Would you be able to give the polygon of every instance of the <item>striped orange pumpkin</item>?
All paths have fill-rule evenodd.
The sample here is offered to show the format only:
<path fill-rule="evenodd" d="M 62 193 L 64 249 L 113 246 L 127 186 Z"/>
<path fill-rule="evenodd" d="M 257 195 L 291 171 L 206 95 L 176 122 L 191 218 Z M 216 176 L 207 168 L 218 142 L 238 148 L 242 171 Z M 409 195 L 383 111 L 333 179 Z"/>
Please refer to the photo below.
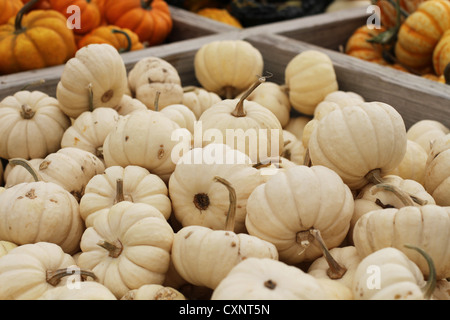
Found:
<path fill-rule="evenodd" d="M 373 37 L 378 35 L 382 32 L 387 31 L 383 26 L 379 29 L 369 29 L 367 25 L 363 25 L 356 30 L 350 37 L 347 42 L 345 50 L 345 53 L 351 56 L 364 60 L 384 65 L 388 63 L 383 59 L 382 53 L 383 51 L 383 46 L 375 43 L 371 43 L 367 41 Z"/>

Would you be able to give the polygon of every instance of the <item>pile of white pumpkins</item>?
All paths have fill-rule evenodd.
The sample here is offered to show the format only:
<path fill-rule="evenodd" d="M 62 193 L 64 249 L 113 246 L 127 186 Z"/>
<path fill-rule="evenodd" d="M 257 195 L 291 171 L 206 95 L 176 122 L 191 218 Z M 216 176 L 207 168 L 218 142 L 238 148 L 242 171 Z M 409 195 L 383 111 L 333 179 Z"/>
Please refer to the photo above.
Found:
<path fill-rule="evenodd" d="M 274 83 L 265 75 L 262 54 L 246 40 L 221 40 L 203 45 L 196 53 L 194 61 L 195 76 L 201 86 L 183 86 L 175 66 L 158 57 L 144 57 L 128 71 L 120 54 L 108 44 L 95 44 L 83 48 L 65 64 L 54 98 L 40 91 L 24 89 L 0 101 L 0 157 L 6 160 L 0 197 L 0 299 L 55 300 L 238 300 L 307 299 L 311 300 L 424 299 L 449 300 L 450 293 L 450 129 L 439 121 L 423 119 L 406 129 L 404 121 L 393 105 L 375 101 L 366 101 L 357 93 L 340 91 L 332 62 L 326 54 L 313 50 L 301 52 L 285 66 L 285 84 Z M 239 149 L 235 145 L 202 137 L 199 144 L 194 129 L 200 122 L 204 131 L 226 134 L 227 130 L 265 130 L 279 134 L 258 136 L 258 143 L 274 146 L 277 157 L 251 159 L 248 145 Z M 182 149 L 173 132 L 179 133 L 191 143 Z"/>

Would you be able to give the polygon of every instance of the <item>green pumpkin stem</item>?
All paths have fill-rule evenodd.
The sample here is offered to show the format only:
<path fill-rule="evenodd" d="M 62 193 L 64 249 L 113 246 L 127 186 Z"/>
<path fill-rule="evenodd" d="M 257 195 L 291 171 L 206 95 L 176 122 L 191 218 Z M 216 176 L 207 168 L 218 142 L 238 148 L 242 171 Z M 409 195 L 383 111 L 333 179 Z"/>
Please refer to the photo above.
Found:
<path fill-rule="evenodd" d="M 230 231 L 234 231 L 235 222 L 236 210 L 237 203 L 236 202 L 236 193 L 230 182 L 229 182 L 225 179 L 216 176 L 213 180 L 222 184 L 228 189 L 229 193 L 229 197 L 230 203 L 225 224 L 225 230 Z"/>
<path fill-rule="evenodd" d="M 96 280 L 97 279 L 96 275 L 93 272 L 85 270 L 72 268 L 62 268 L 64 269 L 51 270 L 47 270 L 46 275 L 46 282 L 54 286 L 57 286 L 60 282 L 63 277 L 68 276 L 75 274 L 80 274 L 81 276 L 94 278 L 92 279 Z"/>
<path fill-rule="evenodd" d="M 245 117 L 246 113 L 244 109 L 244 102 L 247 97 L 261 84 L 266 81 L 266 77 L 259 77 L 257 81 L 257 82 L 254 83 L 250 89 L 245 92 L 241 97 L 235 108 L 231 114 L 232 115 L 236 117 Z"/>
<path fill-rule="evenodd" d="M 371 43 L 376 43 L 384 45 L 390 44 L 396 41 L 397 37 L 400 27 L 402 24 L 402 18 L 401 20 L 402 15 L 407 14 L 406 12 L 402 11 L 402 9 L 400 5 L 400 0 L 396 0 L 394 4 L 394 1 L 390 0 L 389 2 L 395 7 L 396 13 L 396 25 L 393 27 L 375 36 L 370 39 L 366 40 L 367 41 Z"/>
<path fill-rule="evenodd" d="M 141 6 L 143 9 L 147 9 L 147 10 L 151 9 L 151 8 L 153 1 L 154 0 L 141 0 Z"/>
<path fill-rule="evenodd" d="M 421 254 L 426 260 L 428 265 L 429 271 L 428 280 L 427 278 L 427 283 L 422 289 L 422 290 L 424 294 L 424 298 L 428 300 L 430 299 L 436 287 L 436 281 L 437 283 L 436 275 L 436 271 L 434 263 L 430 255 L 422 249 L 418 247 L 411 245 L 407 245 L 406 243 L 405 247 L 415 250 Z"/>
<path fill-rule="evenodd" d="M 28 160 L 20 158 L 11 158 L 10 160 L 9 158 L 9 163 L 13 165 L 19 165 L 23 167 L 32 175 L 35 182 L 43 181 L 42 177 L 40 175 L 37 170 L 34 169 Z"/>
<path fill-rule="evenodd" d="M 127 47 L 125 48 L 121 48 L 118 50 L 120 54 L 121 53 L 127 52 L 131 51 L 132 46 L 132 42 L 131 38 L 128 33 L 122 30 L 116 29 L 112 29 L 112 33 L 117 33 L 121 34 L 125 36 L 127 40 Z"/>

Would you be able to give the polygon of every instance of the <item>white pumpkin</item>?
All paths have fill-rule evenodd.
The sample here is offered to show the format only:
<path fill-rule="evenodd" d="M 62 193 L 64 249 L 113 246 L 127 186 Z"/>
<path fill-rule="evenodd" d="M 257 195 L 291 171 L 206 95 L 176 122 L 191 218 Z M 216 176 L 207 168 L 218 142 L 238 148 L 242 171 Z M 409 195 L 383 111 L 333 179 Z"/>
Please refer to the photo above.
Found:
<path fill-rule="evenodd" d="M 176 289 L 157 284 L 148 284 L 140 287 L 141 288 L 131 290 L 124 295 L 120 300 L 186 300 L 186 297 Z"/>
<path fill-rule="evenodd" d="M 295 117 L 291 116 L 288 123 L 286 125 L 283 129 L 290 132 L 294 134 L 298 140 L 302 140 L 303 130 L 306 125 L 312 118 L 309 116 L 297 116 Z"/>
<path fill-rule="evenodd" d="M 18 91 L 14 95 L 8 96 L 0 101 L 0 157 L 7 159 L 14 158 L 32 159 L 33 158 L 42 158 L 50 153 L 55 152 L 60 148 L 60 143 L 64 132 L 70 125 L 70 119 L 61 111 L 59 101 L 40 91 Z"/>
<path fill-rule="evenodd" d="M 339 245 L 345 238 L 350 226 L 350 222 L 354 208 L 353 196 L 349 188 L 335 172 L 323 166 L 315 166 L 309 167 L 302 165 L 298 165 L 279 172 L 273 176 L 265 183 L 255 188 L 247 201 L 247 212 L 245 224 L 249 234 L 274 243 L 278 250 L 281 261 L 291 264 L 295 264 L 305 261 L 312 261 L 322 255 L 322 249 L 312 232 L 317 229 L 321 234 L 326 245 L 330 249 Z"/>
<path fill-rule="evenodd" d="M 338 90 L 338 84 L 333 63 L 328 55 L 318 50 L 305 50 L 292 58 L 285 67 L 285 84 L 288 91 L 289 99 L 293 109 L 305 115 L 313 115 L 316 107 L 325 97 L 328 94 Z"/>
<path fill-rule="evenodd" d="M 159 210 L 152 206 L 147 204 L 122 201 L 107 209 L 103 209 L 94 220 L 92 227 L 88 227 L 81 238 L 80 245 L 82 251 L 77 261 L 79 266 L 83 269 L 90 270 L 96 274 L 98 281 L 104 285 L 119 299 L 130 290 L 136 289 L 145 284 L 162 284 L 169 266 L 171 249 L 174 235 L 173 230 Z"/>
<path fill-rule="evenodd" d="M 211 144 L 203 148 L 195 148 L 189 151 L 180 158 L 169 181 L 168 188 L 172 204 L 174 216 L 182 226 L 199 225 L 213 229 L 224 229 L 229 205 L 229 192 L 219 183 L 215 182 L 214 178 L 218 176 L 230 182 L 236 192 L 237 208 L 234 231 L 239 233 L 245 231 L 245 217 L 247 212 L 246 207 L 247 200 L 254 188 L 263 183 L 263 179 L 257 169 L 252 167 L 250 161 L 246 155 L 223 144 Z"/>
<path fill-rule="evenodd" d="M 244 260 L 231 269 L 227 276 L 220 282 L 213 292 L 210 300 L 330 300 L 330 297 L 326 290 L 321 284 L 319 280 L 308 274 L 296 267 L 274 259 L 249 257 L 251 258 Z"/>
<path fill-rule="evenodd" d="M 158 57 L 151 56 L 140 59 L 132 68 L 128 74 L 128 83 L 132 96 L 142 102 L 149 110 L 155 110 L 155 105 L 154 105 L 157 93 L 158 91 L 160 93 L 159 102 L 159 109 L 161 110 L 169 104 L 181 104 L 183 97 L 183 89 L 181 85 L 181 80 L 177 70 L 172 64 L 163 59 Z"/>
<path fill-rule="evenodd" d="M 438 138 L 450 133 L 450 129 L 440 121 L 426 119 L 418 121 L 411 126 L 407 131 L 407 137 L 408 139 L 416 142 L 424 148 L 427 153 L 430 151 L 431 143 Z"/>
<path fill-rule="evenodd" d="M 450 133 L 442 137 L 436 139 L 431 145 L 425 168 L 425 175 L 424 184 L 425 188 L 433 197 L 438 205 L 445 206 L 450 206 Z"/>
<path fill-rule="evenodd" d="M 205 90 L 213 92 L 226 99 L 233 99 L 240 93 L 250 87 L 254 82 L 255 76 L 262 76 L 264 63 L 262 55 L 259 50 L 246 40 L 223 40 L 213 41 L 203 45 L 196 53 L 194 59 L 194 67 L 196 79 Z"/>
<path fill-rule="evenodd" d="M 61 76 L 56 88 L 56 97 L 60 103 L 61 110 L 70 117 L 75 119 L 82 113 L 86 111 L 92 111 L 96 108 L 105 107 L 114 108 L 121 100 L 127 89 L 127 74 L 124 62 L 116 48 L 108 44 L 102 43 L 100 44 L 92 44 L 81 48 L 76 52 L 75 56 L 66 62 Z"/>
<path fill-rule="evenodd" d="M 18 245 L 10 241 L 0 240 L 0 257 L 1 257 L 5 255 L 11 250 L 14 248 L 16 248 Z"/>
<path fill-rule="evenodd" d="M 84 112 L 75 119 L 71 127 L 68 128 L 64 133 L 61 140 L 61 148 L 70 147 L 78 148 L 90 152 L 100 158 L 103 158 L 102 150 L 105 138 L 116 124 L 119 118 L 117 111 L 111 108 L 97 108 L 92 111 L 88 111 Z"/>
<path fill-rule="evenodd" d="M 54 288 L 62 286 L 70 286 L 74 283 L 80 282 L 82 275 L 96 276 L 91 272 L 87 272 L 77 267 L 71 255 L 66 253 L 57 245 L 53 243 L 42 242 L 21 245 L 13 249 L 6 255 L 0 258 L 0 291 L 0 300 L 36 300 Z"/>
<path fill-rule="evenodd" d="M 450 273 L 450 207 L 443 207 L 431 204 L 422 206 L 407 206 L 399 209 L 395 208 L 389 208 L 370 211 L 359 218 L 354 227 L 353 234 L 353 241 L 362 259 L 377 250 L 387 247 L 393 247 L 405 253 L 420 269 L 425 276 L 428 276 L 429 269 L 427 264 L 420 254 L 404 247 L 404 245 L 412 245 L 423 249 L 431 258 L 434 262 L 438 280 L 449 277 Z"/>
<path fill-rule="evenodd" d="M 116 110 L 118 114 L 123 116 L 135 111 L 143 111 L 147 110 L 147 108 L 145 104 L 144 104 L 139 100 L 130 96 L 125 94 L 122 98 L 120 102 L 114 107 L 114 110 Z"/>
<path fill-rule="evenodd" d="M 103 146 L 103 154 L 106 167 L 115 166 L 120 166 L 125 167 L 129 165 L 136 165 L 144 168 L 157 175 L 167 182 L 175 167 L 175 163 L 173 160 L 172 149 L 179 143 L 172 136 L 176 130 L 180 129 L 179 125 L 164 115 L 159 112 L 149 110 L 130 113 L 125 117 L 120 118 L 116 126 L 108 135 Z"/>
<path fill-rule="evenodd" d="M 364 257 L 356 269 L 352 289 L 353 293 L 356 300 L 421 300 L 425 299 L 422 289 L 426 285 L 423 274 L 414 262 L 409 259 L 405 253 L 396 248 L 389 247 L 379 249 Z"/>
<path fill-rule="evenodd" d="M 371 176 L 376 173 L 382 176 L 398 166 L 406 153 L 407 143 L 405 124 L 400 114 L 391 106 L 385 103 L 377 102 L 367 102 L 357 106 L 350 106 L 330 112 L 327 116 L 320 120 L 312 133 L 308 143 L 309 155 L 313 165 L 323 165 L 335 171 L 352 190 L 359 189 L 371 181 Z"/>
<path fill-rule="evenodd" d="M 201 115 L 205 110 L 209 108 L 214 104 L 219 102 L 222 100 L 220 96 L 213 92 L 208 91 L 201 87 L 192 86 L 188 86 L 183 88 L 183 97 L 182 104 L 185 105 L 193 111 L 197 119 L 199 119 Z"/>
<path fill-rule="evenodd" d="M 33 182 L 34 178 L 27 169 L 22 166 L 13 164 L 14 163 L 9 162 L 6 167 L 4 172 L 5 182 L 5 187 L 8 188 L 17 184 L 25 182 Z M 43 159 L 41 158 L 36 158 L 28 160 L 28 164 L 37 171 L 39 170 L 39 166 Z"/>
<path fill-rule="evenodd" d="M 107 287 L 100 283 L 95 281 L 80 281 L 68 286 L 59 286 L 51 289 L 45 292 L 38 300 L 68 300 L 72 301 L 77 300 L 90 300 L 94 301 L 99 300 L 118 300 L 113 294 Z"/>
<path fill-rule="evenodd" d="M 136 203 L 145 203 L 153 206 L 161 212 L 167 220 L 170 217 L 172 210 L 171 202 L 168 196 L 168 190 L 166 185 L 163 180 L 156 175 L 150 173 L 147 169 L 137 166 L 130 165 L 125 167 L 113 166 L 106 168 L 104 172 L 93 177 L 86 186 L 84 194 L 80 201 L 80 214 L 84 221 L 87 227 L 92 226 L 92 221 L 100 210 L 111 207 L 115 204 L 121 201 L 128 201 Z"/>

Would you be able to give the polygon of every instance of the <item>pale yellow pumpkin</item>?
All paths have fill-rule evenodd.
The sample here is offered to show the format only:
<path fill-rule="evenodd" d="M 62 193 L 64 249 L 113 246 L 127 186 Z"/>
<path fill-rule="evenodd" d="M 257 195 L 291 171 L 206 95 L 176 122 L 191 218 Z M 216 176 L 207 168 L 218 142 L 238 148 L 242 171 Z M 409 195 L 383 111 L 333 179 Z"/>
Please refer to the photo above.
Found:
<path fill-rule="evenodd" d="M 246 99 L 250 101 L 254 101 L 267 108 L 277 117 L 282 127 L 286 126 L 290 119 L 291 104 L 290 103 L 289 98 L 284 87 L 274 82 L 266 81 L 256 88 Z M 244 93 L 240 93 L 236 98 L 240 98 Z"/>
<path fill-rule="evenodd" d="M 426 164 L 424 184 L 425 188 L 433 197 L 438 205 L 445 206 L 450 206 L 450 133 L 437 139 L 432 143 Z"/>
<path fill-rule="evenodd" d="M 157 284 L 147 284 L 135 289 L 131 290 L 124 295 L 120 300 L 186 300 L 186 297 L 176 289 Z"/>
<path fill-rule="evenodd" d="M 21 245 L 13 249 L 6 255 L 0 258 L 0 291 L 0 299 L 5 300 L 37 300 L 47 292 L 55 287 L 68 286 L 81 281 L 81 276 L 87 275 L 92 278 L 96 276 L 93 273 L 82 270 L 76 266 L 74 261 L 70 254 L 65 253 L 59 246 L 53 243 L 43 242 Z"/>
<path fill-rule="evenodd" d="M 308 143 L 309 155 L 313 165 L 323 165 L 335 171 L 351 189 L 360 189 L 369 182 L 371 173 L 379 172 L 382 176 L 398 166 L 406 153 L 407 141 L 405 124 L 400 114 L 390 105 L 380 102 L 366 102 L 356 106 L 349 106 L 335 110 L 319 121 L 312 133 Z"/>
<path fill-rule="evenodd" d="M 147 110 L 147 107 L 139 100 L 135 98 L 133 98 L 129 95 L 125 94 L 124 95 L 121 100 L 114 108 L 118 113 L 120 115 L 126 115 L 134 111 L 143 111 Z"/>
<path fill-rule="evenodd" d="M 61 111 L 59 101 L 40 91 L 18 91 L 13 95 L 5 97 L 0 103 L 0 157 L 7 159 L 18 157 L 23 159 L 42 158 L 51 153 L 57 151 L 60 147 L 60 142 L 64 132 L 70 125 L 70 119 Z"/>
<path fill-rule="evenodd" d="M 250 257 L 233 267 L 228 274 L 215 289 L 210 300 L 330 300 L 332 295 L 327 291 L 329 284 L 323 286 L 320 281 L 307 273 L 296 267 L 274 259 Z"/>
<path fill-rule="evenodd" d="M 261 77 L 240 99 L 225 99 L 206 110 L 199 119 L 202 125 L 203 135 L 210 135 L 209 139 L 203 137 L 203 146 L 212 142 L 219 143 L 223 143 L 248 155 L 253 163 L 266 162 L 281 155 L 284 144 L 281 124 L 277 117 L 268 109 L 256 102 L 247 100 L 247 96 L 259 85 L 265 82 L 265 78 Z"/>
<path fill-rule="evenodd" d="M 407 131 L 407 138 L 417 143 L 422 146 L 427 153 L 430 151 L 431 143 L 438 138 L 450 133 L 450 129 L 440 121 L 434 120 L 424 119 L 426 120 L 421 120 L 413 124 Z"/>
<path fill-rule="evenodd" d="M 92 227 L 88 227 L 81 238 L 80 245 L 82 251 L 77 261 L 80 268 L 91 270 L 96 274 L 98 281 L 104 285 L 119 299 L 130 290 L 136 289 L 145 284 L 162 284 L 170 262 L 170 253 L 174 236 L 174 232 L 160 211 L 150 205 L 142 203 L 134 203 L 127 201 L 122 201 L 107 209 L 103 209 L 94 220 Z"/>
<path fill-rule="evenodd" d="M 102 152 L 104 141 L 111 130 L 113 129 L 119 118 L 119 115 L 117 111 L 111 108 L 97 108 L 92 111 L 85 111 L 75 119 L 71 127 L 68 128 L 64 133 L 61 140 L 61 148 L 70 147 L 78 148 L 92 153 L 101 159 L 103 158 L 103 152 Z"/>
<path fill-rule="evenodd" d="M 113 294 L 107 287 L 100 283 L 95 281 L 81 281 L 69 286 L 59 286 L 51 289 L 45 292 L 38 300 L 68 300 L 72 301 L 77 300 L 90 300 L 94 301 L 99 300 L 118 300 Z"/>
<path fill-rule="evenodd" d="M 279 172 L 273 176 L 265 183 L 255 188 L 247 201 L 247 212 L 245 224 L 249 234 L 274 243 L 279 252 L 280 260 L 290 264 L 294 264 L 306 261 L 312 261 L 322 255 L 321 247 L 312 232 L 319 231 L 326 246 L 330 249 L 339 245 L 346 238 L 354 208 L 353 196 L 349 188 L 335 172 L 323 166 L 315 166 L 309 167 L 302 165 L 298 165 Z"/>
<path fill-rule="evenodd" d="M 424 277 L 421 271 L 413 261 L 402 251 L 396 248 L 390 247 L 378 249 L 364 257 L 356 269 L 352 289 L 354 296 L 356 300 L 424 300 L 425 298 L 422 289 L 426 284 Z M 406 250 L 413 251 L 411 249 Z"/>
<path fill-rule="evenodd" d="M 289 121 L 285 127 L 283 129 L 288 131 L 292 133 L 300 140 L 302 139 L 303 131 L 303 130 L 306 125 L 312 118 L 308 116 L 301 116 L 293 117 L 291 116 Z"/>
<path fill-rule="evenodd" d="M 115 127 L 108 135 L 105 140 L 103 147 L 103 154 L 106 167 L 115 166 L 120 166 L 125 167 L 129 165 L 136 165 L 145 168 L 162 179 L 167 182 L 175 167 L 175 163 L 173 159 L 172 151 L 179 142 L 171 136 L 180 128 L 178 124 L 159 112 L 149 110 L 130 113 L 125 117 L 120 118 Z"/>
<path fill-rule="evenodd" d="M 70 117 L 75 119 L 82 113 L 86 111 L 91 111 L 96 108 L 105 107 L 114 108 L 121 100 L 127 88 L 127 75 L 125 65 L 123 60 L 117 49 L 110 45 L 102 43 L 103 44 L 91 44 L 81 48 L 76 52 L 75 56 L 65 63 L 63 71 L 56 88 L 56 97 L 60 103 L 61 110 Z"/>
<path fill-rule="evenodd" d="M 211 144 L 203 148 L 195 148 L 189 151 L 180 158 L 169 181 L 168 188 L 173 210 L 174 216 L 182 226 L 199 225 L 217 230 L 224 228 L 229 206 L 229 192 L 220 184 L 214 181 L 214 177 L 218 176 L 230 182 L 236 192 L 237 206 L 234 231 L 240 233 L 245 231 L 245 221 L 247 200 L 254 188 L 263 183 L 263 179 L 257 169 L 252 167 L 250 161 L 246 155 L 223 144 Z"/>
<path fill-rule="evenodd" d="M 35 180 L 28 170 L 22 166 L 14 164 L 10 162 L 6 165 L 4 176 L 5 174 L 5 187 L 8 188 L 17 184 L 25 182 L 32 182 Z M 41 158 L 34 159 L 28 160 L 29 165 L 33 168 L 38 171 L 40 163 L 44 160 Z"/>
<path fill-rule="evenodd" d="M 161 58 L 151 56 L 140 59 L 128 73 L 128 83 L 132 96 L 142 102 L 148 109 L 155 110 L 155 100 L 158 91 L 160 94 L 158 105 L 160 110 L 170 104 L 181 104 L 183 97 L 183 90 L 181 84 L 181 80 L 177 70 L 173 65 Z"/>
<path fill-rule="evenodd" d="M 201 87 L 193 86 L 183 87 L 183 97 L 182 104 L 190 108 L 194 113 L 198 120 L 203 112 L 214 104 L 221 101 L 221 97 L 217 94 L 213 92 L 208 91 Z"/>
<path fill-rule="evenodd" d="M 353 236 L 353 241 L 362 259 L 377 250 L 387 247 L 393 247 L 405 253 L 420 269 L 425 276 L 429 275 L 428 267 L 426 262 L 419 253 L 404 247 L 404 245 L 412 245 L 421 248 L 430 256 L 434 263 L 436 270 L 436 279 L 443 279 L 449 277 L 450 273 L 450 207 L 443 207 L 431 204 L 422 206 L 407 206 L 399 209 L 395 208 L 389 208 L 370 211 L 359 218 L 354 227 Z"/>
<path fill-rule="evenodd" d="M 0 226 L 0 239 L 10 241 L 19 245 L 34 243 L 43 241 L 54 243 L 61 247 L 65 252 L 72 254 L 76 252 L 79 248 L 79 242 L 85 227 L 80 215 L 79 205 L 75 197 L 57 183 L 40 181 L 37 179 L 35 182 L 21 183 L 6 189 L 5 191 L 0 194 Z M 31 173 L 35 175 L 37 173 L 31 171 Z"/>
<path fill-rule="evenodd" d="M 393 175 L 397 175 L 404 179 L 408 179 L 416 181 L 421 184 L 424 184 L 425 178 L 425 169 L 428 157 L 427 153 L 420 144 L 412 140 L 407 139 L 407 148 L 406 153 L 403 159 L 398 166 L 386 174 Z"/>
<path fill-rule="evenodd" d="M 0 257 L 1 257 L 7 254 L 9 251 L 18 246 L 18 245 L 10 241 L 0 240 Z"/>
<path fill-rule="evenodd" d="M 190 108 L 183 104 L 171 104 L 159 111 L 180 126 L 180 128 L 184 128 L 188 130 L 192 134 L 194 134 L 194 130 L 197 119 L 194 113 Z"/>
<path fill-rule="evenodd" d="M 288 63 L 285 68 L 285 83 L 292 108 L 305 115 L 313 115 L 316 107 L 325 97 L 328 94 L 338 90 L 338 84 L 333 63 L 328 55 L 320 51 L 314 50 L 306 50 L 293 57 Z"/>
<path fill-rule="evenodd" d="M 171 202 L 168 196 L 168 190 L 165 183 L 156 175 L 150 173 L 147 169 L 137 166 L 130 165 L 125 167 L 113 166 L 106 168 L 104 172 L 96 175 L 90 180 L 86 186 L 84 194 L 80 201 L 80 214 L 85 222 L 86 226 L 92 226 L 92 222 L 95 217 L 102 209 L 109 208 L 121 201 L 128 201 L 136 203 L 145 203 L 153 206 L 161 212 L 167 220 L 170 217 L 172 210 Z"/>
<path fill-rule="evenodd" d="M 205 90 L 214 92 L 222 98 L 229 99 L 233 99 L 240 93 L 250 87 L 254 82 L 255 76 L 262 76 L 264 63 L 262 55 L 258 49 L 249 42 L 244 40 L 220 40 L 213 41 L 203 45 L 196 53 L 194 59 L 194 67 L 196 79 Z"/>

